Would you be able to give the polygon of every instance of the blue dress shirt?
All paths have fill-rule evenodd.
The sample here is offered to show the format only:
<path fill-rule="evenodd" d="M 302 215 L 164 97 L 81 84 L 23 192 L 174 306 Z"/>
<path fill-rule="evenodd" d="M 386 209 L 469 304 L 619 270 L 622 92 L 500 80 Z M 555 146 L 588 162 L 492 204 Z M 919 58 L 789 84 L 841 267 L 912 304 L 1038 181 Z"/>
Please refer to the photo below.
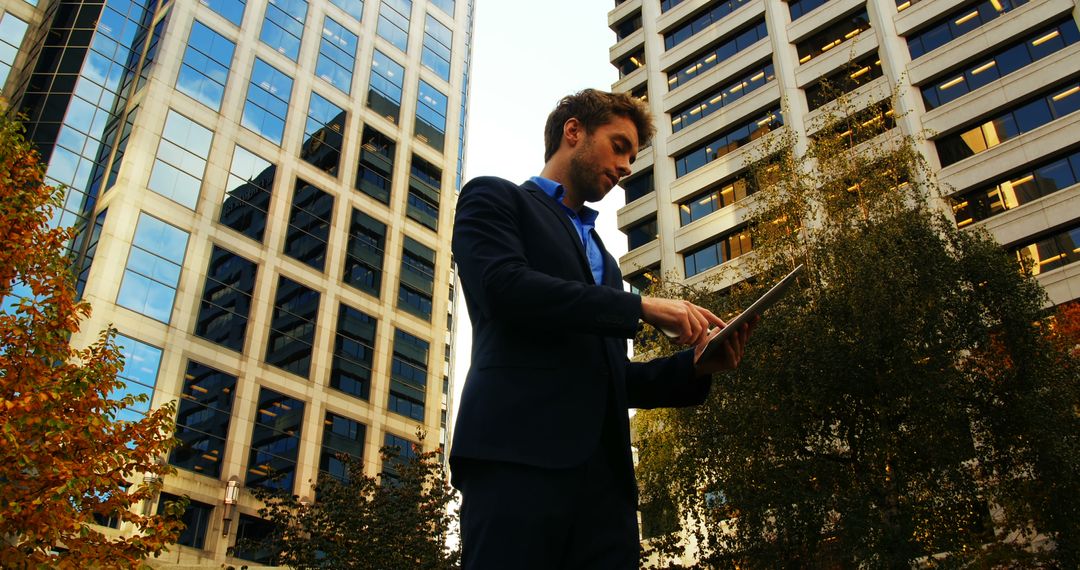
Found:
<path fill-rule="evenodd" d="M 598 211 L 583 205 L 580 212 L 576 212 L 561 202 L 565 192 L 565 188 L 557 182 L 538 176 L 534 176 L 529 179 L 538 186 L 561 206 L 577 230 L 587 255 L 590 268 L 596 284 L 603 284 L 604 270 L 604 260 L 597 238 L 594 234 L 595 222 L 598 215 Z"/>

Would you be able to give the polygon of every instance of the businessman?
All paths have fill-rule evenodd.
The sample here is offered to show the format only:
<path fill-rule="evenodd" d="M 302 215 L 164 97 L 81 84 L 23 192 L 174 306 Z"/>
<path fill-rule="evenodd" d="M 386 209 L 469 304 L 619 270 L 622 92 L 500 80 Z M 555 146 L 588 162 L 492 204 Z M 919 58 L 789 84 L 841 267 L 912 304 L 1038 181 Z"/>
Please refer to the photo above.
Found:
<path fill-rule="evenodd" d="M 464 569 L 636 568 L 638 564 L 637 493 L 630 448 L 628 409 L 695 405 L 706 400 L 713 372 L 737 367 L 750 329 L 733 334 L 720 356 L 707 360 L 696 357 L 711 335 L 725 323 L 708 310 L 685 301 L 640 296 L 623 291 L 620 271 L 593 228 L 597 212 L 584 204 L 599 201 L 629 172 L 639 149 L 655 132 L 645 104 L 629 95 L 587 90 L 563 98 L 549 116 L 545 128 L 545 164 L 540 174 L 520 185 L 494 177 L 475 178 L 463 188 L 458 201 L 452 245 L 473 327 L 472 361 L 461 398 L 450 458 L 453 482 L 462 494 L 461 521 Z M 677 342 L 694 348 L 669 357 L 636 364 L 626 359 L 626 340 L 632 338 L 643 322 L 663 330 Z"/>

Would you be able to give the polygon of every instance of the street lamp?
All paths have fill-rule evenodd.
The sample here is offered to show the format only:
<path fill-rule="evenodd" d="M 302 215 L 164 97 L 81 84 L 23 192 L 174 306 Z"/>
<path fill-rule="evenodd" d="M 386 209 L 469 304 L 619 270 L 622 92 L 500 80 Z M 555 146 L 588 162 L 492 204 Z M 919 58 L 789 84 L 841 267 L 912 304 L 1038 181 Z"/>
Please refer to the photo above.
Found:
<path fill-rule="evenodd" d="M 235 516 L 236 509 L 239 493 L 239 481 L 237 476 L 233 475 L 227 482 L 225 493 L 224 502 L 223 531 L 222 537 L 228 537 L 231 522 Z"/>

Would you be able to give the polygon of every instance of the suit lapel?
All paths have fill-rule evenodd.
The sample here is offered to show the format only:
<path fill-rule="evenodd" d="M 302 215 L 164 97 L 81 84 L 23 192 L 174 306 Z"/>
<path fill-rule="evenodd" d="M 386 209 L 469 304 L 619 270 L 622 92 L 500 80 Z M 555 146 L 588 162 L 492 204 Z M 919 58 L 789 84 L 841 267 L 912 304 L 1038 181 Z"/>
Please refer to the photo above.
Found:
<path fill-rule="evenodd" d="M 589 283 L 595 284 L 584 247 L 579 233 L 560 204 L 554 200 L 533 183 L 527 181 L 520 186 L 535 199 L 545 206 L 556 218 L 563 227 L 575 248 L 576 255 Z"/>

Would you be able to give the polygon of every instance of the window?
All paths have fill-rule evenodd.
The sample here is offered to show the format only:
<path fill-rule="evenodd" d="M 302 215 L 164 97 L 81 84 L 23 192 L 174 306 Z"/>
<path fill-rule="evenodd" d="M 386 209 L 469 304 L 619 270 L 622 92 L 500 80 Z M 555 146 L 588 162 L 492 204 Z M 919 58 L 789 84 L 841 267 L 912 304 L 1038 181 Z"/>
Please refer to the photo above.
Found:
<path fill-rule="evenodd" d="M 984 220 L 1074 185 L 1080 182 L 1080 151 L 1075 151 L 1066 156 L 1038 164 L 982 187 L 958 195 L 951 198 L 954 215 L 958 227 L 964 227 L 974 222 Z"/>
<path fill-rule="evenodd" d="M 431 0 L 430 3 L 438 7 L 450 16 L 454 16 L 455 0 Z"/>
<path fill-rule="evenodd" d="M 331 0 L 332 5 L 333 4 L 351 16 L 358 21 L 361 21 L 364 7 L 363 0 Z"/>
<path fill-rule="evenodd" d="M 235 48 L 235 44 L 220 34 L 196 20 L 192 26 L 176 83 L 176 89 L 216 111 L 220 109 L 223 95 L 229 72 L 229 68 Z"/>
<path fill-rule="evenodd" d="M 365 127 L 363 133 L 363 141 L 356 182 L 356 189 L 385 204 L 389 204 L 395 151 L 396 146 L 393 140 L 369 127 Z"/>
<path fill-rule="evenodd" d="M 188 233 L 144 213 L 140 214 L 116 302 L 120 305 L 165 323 L 169 323 L 188 238 Z"/>
<path fill-rule="evenodd" d="M 399 477 L 399 466 L 403 463 L 417 456 L 413 443 L 409 440 L 390 433 L 385 433 L 383 447 L 395 448 L 396 453 L 391 456 L 384 462 L 382 473 L 385 482 L 394 483 Z"/>
<path fill-rule="evenodd" d="M 362 460 L 363 456 L 366 427 L 357 421 L 335 414 L 327 412 L 324 419 L 324 423 L 319 468 L 320 473 L 328 475 L 344 482 L 348 480 L 349 475 L 347 466 L 340 456 L 345 455 L 358 462 Z"/>
<path fill-rule="evenodd" d="M 1072 227 L 1044 237 L 1034 242 L 1013 248 L 1016 257 L 1024 266 L 1030 269 L 1034 276 L 1080 260 L 1080 227 L 1075 220 Z"/>
<path fill-rule="evenodd" d="M 452 38 L 452 31 L 428 13 L 425 23 L 425 31 L 421 63 L 444 80 L 449 81 Z"/>
<path fill-rule="evenodd" d="M 306 378 L 309 371 L 318 313 L 320 294 L 283 276 L 280 275 L 277 290 L 266 354 L 267 363 Z"/>
<path fill-rule="evenodd" d="M 761 117 L 731 128 L 705 143 L 675 157 L 677 177 L 686 175 L 725 155 L 782 126 L 783 122 L 779 108 L 774 108 L 766 113 Z"/>
<path fill-rule="evenodd" d="M 402 51 L 407 51 L 409 27 L 409 20 L 412 8 L 412 0 L 382 0 L 380 7 L 377 25 L 377 35 L 384 39 Z"/>
<path fill-rule="evenodd" d="M 658 230 L 657 221 L 655 215 L 628 228 L 626 232 L 628 243 L 628 249 L 631 250 L 638 248 L 658 239 Z"/>
<path fill-rule="evenodd" d="M 306 0 L 275 0 L 266 4 L 265 17 L 260 35 L 260 40 L 267 45 L 281 53 L 293 61 L 297 61 L 308 7 Z"/>
<path fill-rule="evenodd" d="M 672 90 L 695 78 L 705 71 L 712 68 L 729 59 L 738 53 L 750 47 L 767 36 L 767 28 L 764 20 L 762 19 L 734 32 L 717 45 L 698 55 L 688 63 L 681 66 L 677 69 L 668 73 L 668 89 Z"/>
<path fill-rule="evenodd" d="M 626 276 L 624 280 L 629 284 L 631 293 L 640 295 L 652 285 L 659 281 L 660 267 L 658 264 L 648 268 L 641 272 Z"/>
<path fill-rule="evenodd" d="M 237 26 L 241 25 L 246 3 L 246 0 L 199 0 L 201 3 L 228 20 L 233 24 Z"/>
<path fill-rule="evenodd" d="M 403 309 L 430 322 L 432 307 L 433 284 L 435 265 L 435 251 L 405 235 L 402 256 L 398 306 Z"/>
<path fill-rule="evenodd" d="M 302 180 L 298 179 L 295 186 L 291 211 L 284 246 L 284 253 L 320 271 L 324 268 L 333 208 L 334 197 Z"/>
<path fill-rule="evenodd" d="M 632 178 L 622 180 L 619 185 L 625 189 L 625 200 L 627 204 L 654 192 L 654 186 L 652 170 L 650 169 L 643 172 L 635 174 Z"/>
<path fill-rule="evenodd" d="M 0 19 L 0 88 L 4 85 L 11 70 L 23 39 L 28 28 L 28 24 L 7 11 Z"/>
<path fill-rule="evenodd" d="M 281 145 L 293 82 L 290 77 L 256 57 L 241 121 L 243 126 L 277 145 Z"/>
<path fill-rule="evenodd" d="M 710 26 L 749 2 L 749 0 L 728 0 L 722 2 L 714 3 L 702 12 L 692 17 L 690 21 L 664 35 L 665 50 L 669 50 Z"/>
<path fill-rule="evenodd" d="M 352 77 L 358 40 L 357 36 L 327 16 L 324 20 L 323 32 L 315 71 L 316 75 L 329 83 L 345 94 L 349 94 L 351 90 Z"/>
<path fill-rule="evenodd" d="M 645 66 L 645 58 L 644 49 L 638 49 L 614 62 L 613 65 L 618 69 L 620 79 Z"/>
<path fill-rule="evenodd" d="M 973 5 L 969 4 L 946 14 L 927 27 L 907 38 L 910 55 L 913 60 L 973 30 L 1005 13 L 1025 4 L 1029 0 L 985 0 Z"/>
<path fill-rule="evenodd" d="M 176 543 L 181 545 L 199 549 L 204 549 L 206 534 L 212 522 L 211 516 L 214 506 L 188 498 L 188 504 L 180 520 L 186 526 L 177 539 Z M 158 503 L 157 514 L 164 514 L 166 504 L 179 502 L 183 499 L 178 496 L 162 492 Z"/>
<path fill-rule="evenodd" d="M 797 19 L 828 2 L 828 0 L 788 0 L 789 13 L 792 21 Z"/>
<path fill-rule="evenodd" d="M 631 16 L 616 24 L 613 29 L 616 34 L 617 41 L 621 41 L 642 28 L 642 17 L 640 11 L 637 11 Z"/>
<path fill-rule="evenodd" d="M 330 380 L 330 387 L 365 400 L 369 399 L 377 320 L 369 315 L 346 305 L 340 304 Z"/>
<path fill-rule="evenodd" d="M 847 64 L 840 69 L 832 73 L 820 80 L 806 87 L 805 91 L 809 110 L 814 110 L 830 102 L 838 97 L 874 80 L 883 74 L 880 59 L 876 52 Z"/>
<path fill-rule="evenodd" d="M 920 89 L 927 109 L 936 108 L 1044 57 L 1060 50 L 1080 40 L 1080 33 L 1071 17 L 1057 25 L 1039 30 L 1023 40 L 1012 44 L 973 64 L 966 65 L 966 69 L 955 71 Z"/>
<path fill-rule="evenodd" d="M 298 451 L 301 435 L 304 407 L 304 402 L 298 400 L 264 387 L 260 387 L 257 411 L 255 416 L 245 485 L 284 490 L 293 490 Z"/>
<path fill-rule="evenodd" d="M 881 134 L 895 127 L 895 113 L 891 106 L 891 101 L 884 100 L 858 111 L 852 114 L 848 119 L 837 121 L 835 125 L 830 125 L 827 129 L 823 129 L 813 134 L 810 138 L 815 141 L 830 137 L 836 140 L 844 140 L 847 147 L 852 147 Z"/>
<path fill-rule="evenodd" d="M 130 395 L 147 397 L 145 401 L 137 402 L 120 410 L 117 415 L 118 420 L 134 422 L 141 421 L 150 408 L 159 370 L 162 353 L 161 349 L 118 333 L 115 340 L 124 364 L 117 374 L 117 379 L 122 381 L 124 385 L 117 388 L 108 396 L 112 399 L 119 399 Z"/>
<path fill-rule="evenodd" d="M 412 219 L 433 230 L 437 230 L 442 171 L 432 164 L 414 154 L 412 158 L 407 203 L 407 216 Z"/>
<path fill-rule="evenodd" d="M 76 285 L 77 298 L 82 299 L 82 297 L 91 267 L 96 254 L 96 250 L 107 214 L 107 209 L 99 212 L 96 218 L 88 238 L 88 242 L 84 252 L 82 254 L 82 259 L 79 272 L 77 276 Z M 86 235 L 83 231 L 80 236 Z"/>
<path fill-rule="evenodd" d="M 747 173 L 741 173 L 737 179 L 726 181 L 711 189 L 679 204 L 680 216 L 680 224 L 684 226 L 704 217 L 713 212 L 732 204 L 737 201 L 743 199 L 753 193 L 753 187 L 749 182 Z"/>
<path fill-rule="evenodd" d="M 439 151 L 444 150 L 444 144 L 446 125 L 446 115 L 448 103 L 446 96 L 424 81 L 420 79 L 416 113 L 417 120 L 414 127 L 414 134 L 418 139 Z"/>
<path fill-rule="evenodd" d="M 128 142 L 133 129 L 134 124 L 138 115 L 140 107 L 137 104 L 128 111 L 111 164 L 103 192 L 108 190 L 114 185 L 117 178 L 125 156 Z"/>
<path fill-rule="evenodd" d="M 683 0 L 661 0 L 661 9 L 663 13 L 675 7 L 683 2 Z"/>
<path fill-rule="evenodd" d="M 309 163 L 323 170 L 334 177 L 338 174 L 343 137 L 344 125 L 346 120 L 345 111 L 330 102 L 312 91 L 309 103 L 308 117 L 305 126 L 305 137 L 301 148 L 300 157 Z"/>
<path fill-rule="evenodd" d="M 210 152 L 213 133 L 208 129 L 170 109 L 167 116 L 148 184 L 149 189 L 190 209 L 196 208 L 207 160 Z"/>
<path fill-rule="evenodd" d="M 235 557 L 265 565 L 277 565 L 279 552 L 272 551 L 261 544 L 262 540 L 276 531 L 274 523 L 245 514 L 239 514 L 237 520 L 236 541 L 233 553 Z"/>
<path fill-rule="evenodd" d="M 237 381 L 236 377 L 195 361 L 189 361 L 177 413 L 175 437 L 181 442 L 171 453 L 169 459 L 171 465 L 217 479 L 221 477 L 221 465 L 224 455 Z"/>
<path fill-rule="evenodd" d="M 392 412 L 420 421 L 424 421 L 424 408 L 427 379 L 427 367 L 429 343 L 401 330 L 395 330 L 388 409 Z"/>
<path fill-rule="evenodd" d="M 397 123 L 399 117 L 404 71 L 403 67 L 378 50 L 374 50 L 368 97 L 368 107 L 379 113 L 392 123 Z"/>
<path fill-rule="evenodd" d="M 774 69 L 770 60 L 765 63 L 756 65 L 751 71 L 700 98 L 686 106 L 671 112 L 671 121 L 673 132 L 677 132 L 710 115 L 721 108 L 738 100 L 775 79 Z"/>
<path fill-rule="evenodd" d="M 685 276 L 689 278 L 744 254 L 752 250 L 751 236 L 748 229 L 743 228 L 735 230 L 721 236 L 717 239 L 703 246 L 684 253 L 684 262 Z"/>
<path fill-rule="evenodd" d="M 935 142 L 942 166 L 947 166 L 1024 134 L 1080 108 L 1080 83 L 1075 80 L 1061 87 L 1054 89 L 1048 94 L 1043 94 L 1035 99 L 1000 113 L 975 126 L 944 137 Z"/>
<path fill-rule="evenodd" d="M 840 18 L 834 21 L 826 28 L 799 42 L 796 46 L 796 50 L 799 57 L 799 63 L 803 64 L 824 53 L 857 36 L 862 32 L 870 28 L 868 15 L 865 7 L 859 11 Z"/>
<path fill-rule="evenodd" d="M 257 264 L 215 245 L 213 248 L 195 330 L 195 335 L 242 353 L 257 271 Z"/>
<path fill-rule="evenodd" d="M 238 145 L 235 148 L 220 218 L 222 224 L 235 230 L 254 240 L 261 242 L 266 225 L 267 215 L 277 166 Z"/>
<path fill-rule="evenodd" d="M 348 284 L 376 297 L 380 296 L 381 279 L 386 230 L 386 225 L 354 208 L 350 225 L 343 280 Z"/>

